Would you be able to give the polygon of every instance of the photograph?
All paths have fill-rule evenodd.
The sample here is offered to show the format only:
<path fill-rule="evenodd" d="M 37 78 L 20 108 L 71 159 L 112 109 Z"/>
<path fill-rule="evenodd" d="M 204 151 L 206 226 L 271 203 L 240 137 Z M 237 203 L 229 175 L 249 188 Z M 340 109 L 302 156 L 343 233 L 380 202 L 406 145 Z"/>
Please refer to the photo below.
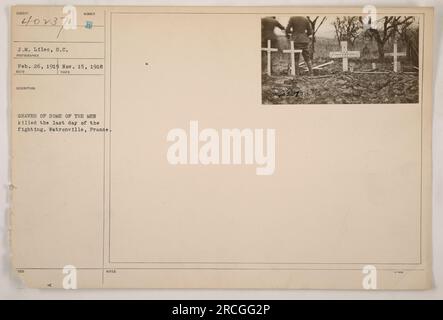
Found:
<path fill-rule="evenodd" d="M 419 41 L 419 16 L 387 16 L 379 17 L 374 21 L 365 21 L 363 16 L 266 16 L 261 19 L 262 91 L 262 105 L 321 104 L 406 104 L 419 102 L 419 70 L 420 66 Z"/>

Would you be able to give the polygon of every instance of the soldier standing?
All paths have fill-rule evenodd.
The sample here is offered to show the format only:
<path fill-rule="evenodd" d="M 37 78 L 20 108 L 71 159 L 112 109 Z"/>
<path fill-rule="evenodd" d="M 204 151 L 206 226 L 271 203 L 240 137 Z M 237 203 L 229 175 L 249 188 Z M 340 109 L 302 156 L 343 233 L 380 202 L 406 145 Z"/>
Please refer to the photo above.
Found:
<path fill-rule="evenodd" d="M 282 30 L 285 30 L 284 26 L 279 23 L 275 16 L 268 16 L 270 17 L 265 17 L 261 19 L 262 41 L 262 47 L 266 47 L 267 45 L 267 41 L 271 39 L 271 46 L 274 47 L 278 47 L 277 42 L 277 37 L 274 31 L 276 27 Z"/>
<path fill-rule="evenodd" d="M 363 49 L 362 50 L 362 57 L 367 58 L 371 57 L 370 56 L 370 52 L 368 47 L 367 44 L 365 44 Z"/>
<path fill-rule="evenodd" d="M 309 75 L 313 74 L 309 48 L 310 38 L 308 37 L 312 35 L 312 29 L 311 25 L 306 17 L 300 16 L 294 16 L 289 19 L 288 24 L 286 28 L 286 35 L 288 39 L 294 41 L 294 49 L 302 50 L 302 54 L 309 71 Z M 299 65 L 300 55 L 296 53 L 295 58 L 295 72 L 297 76 L 299 73 Z"/>

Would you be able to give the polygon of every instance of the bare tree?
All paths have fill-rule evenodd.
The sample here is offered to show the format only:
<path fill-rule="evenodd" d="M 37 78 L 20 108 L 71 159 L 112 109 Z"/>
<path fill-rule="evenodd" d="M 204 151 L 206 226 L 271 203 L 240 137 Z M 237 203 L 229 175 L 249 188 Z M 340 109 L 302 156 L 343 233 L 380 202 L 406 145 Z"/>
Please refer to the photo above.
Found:
<path fill-rule="evenodd" d="M 399 27 L 399 38 L 405 43 L 406 47 L 407 58 L 411 60 L 414 65 L 418 67 L 419 39 L 419 32 L 418 25 L 413 25 L 415 18 L 414 18 L 407 21 Z"/>
<path fill-rule="evenodd" d="M 358 17 L 354 16 L 348 16 L 346 17 L 337 17 L 335 21 L 332 23 L 335 29 L 336 37 L 339 44 L 343 41 L 347 41 L 349 45 L 354 46 L 355 41 L 360 35 L 363 28 L 362 21 Z"/>
<path fill-rule="evenodd" d="M 311 26 L 312 30 L 311 45 L 311 49 L 312 49 L 310 53 L 311 57 L 311 59 L 313 59 L 315 51 L 316 34 L 318 30 L 325 21 L 326 20 L 326 16 L 322 17 L 322 18 L 318 24 L 317 26 L 318 19 L 321 17 L 317 16 L 313 19 L 310 19 L 312 18 L 308 16 L 307 18 Z"/>
<path fill-rule="evenodd" d="M 377 42 L 378 53 L 380 61 L 384 60 L 384 47 L 388 40 L 400 34 L 400 29 L 404 27 L 408 28 L 413 21 L 413 17 L 390 16 L 386 16 L 381 19 L 377 22 L 380 26 L 375 29 L 371 28 L 366 31 L 369 36 Z"/>

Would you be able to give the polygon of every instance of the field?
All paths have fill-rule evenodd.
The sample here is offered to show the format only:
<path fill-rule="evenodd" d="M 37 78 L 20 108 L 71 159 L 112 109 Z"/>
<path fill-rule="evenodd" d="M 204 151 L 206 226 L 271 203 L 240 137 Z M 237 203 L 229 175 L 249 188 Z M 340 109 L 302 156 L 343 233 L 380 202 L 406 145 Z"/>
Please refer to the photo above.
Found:
<path fill-rule="evenodd" d="M 320 69 L 314 70 L 314 75 L 310 77 L 303 63 L 300 67 L 301 76 L 291 77 L 289 71 L 289 55 L 279 52 L 272 55 L 272 76 L 266 75 L 266 60 L 262 55 L 262 104 L 335 104 L 388 103 L 419 103 L 419 87 L 418 70 L 407 57 L 398 58 L 401 64 L 401 72 L 393 73 L 393 57 L 386 57 L 384 61 L 379 61 L 376 43 L 360 41 L 353 48 L 349 46 L 348 50 L 356 50 L 361 52 L 366 45 L 366 54 L 360 58 L 350 59 L 349 65 L 353 72 L 342 72 L 342 59 L 329 59 L 329 51 L 341 51 L 337 41 L 330 39 L 318 39 L 315 48 L 313 67 L 331 61 L 335 62 Z M 278 44 L 281 49 L 286 49 L 288 44 L 285 38 L 281 37 Z M 392 47 L 388 43 L 384 51 L 392 53 Z M 399 46 L 399 52 L 403 51 L 403 47 Z M 304 62 L 302 57 L 299 62 Z"/>

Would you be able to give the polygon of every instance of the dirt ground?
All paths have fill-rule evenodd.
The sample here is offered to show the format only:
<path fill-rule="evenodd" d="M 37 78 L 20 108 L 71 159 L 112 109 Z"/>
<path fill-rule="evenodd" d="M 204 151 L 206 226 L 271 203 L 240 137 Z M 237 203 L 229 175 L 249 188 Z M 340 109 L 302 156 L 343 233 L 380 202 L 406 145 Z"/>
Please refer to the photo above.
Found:
<path fill-rule="evenodd" d="M 304 68 L 300 67 L 301 75 L 296 77 L 289 76 L 287 60 L 282 59 L 273 62 L 274 69 L 271 77 L 262 73 L 262 104 L 360 104 L 419 103 L 419 87 L 418 70 L 407 63 L 403 63 L 402 72 L 394 73 L 392 69 L 392 62 L 376 63 L 376 69 L 372 71 L 372 61 L 366 61 L 350 62 L 355 72 L 343 72 L 340 59 L 320 70 L 314 70 L 314 75 L 310 77 Z M 314 66 L 331 60 L 314 61 Z M 368 73 L 357 73 L 359 72 L 370 72 Z"/>

